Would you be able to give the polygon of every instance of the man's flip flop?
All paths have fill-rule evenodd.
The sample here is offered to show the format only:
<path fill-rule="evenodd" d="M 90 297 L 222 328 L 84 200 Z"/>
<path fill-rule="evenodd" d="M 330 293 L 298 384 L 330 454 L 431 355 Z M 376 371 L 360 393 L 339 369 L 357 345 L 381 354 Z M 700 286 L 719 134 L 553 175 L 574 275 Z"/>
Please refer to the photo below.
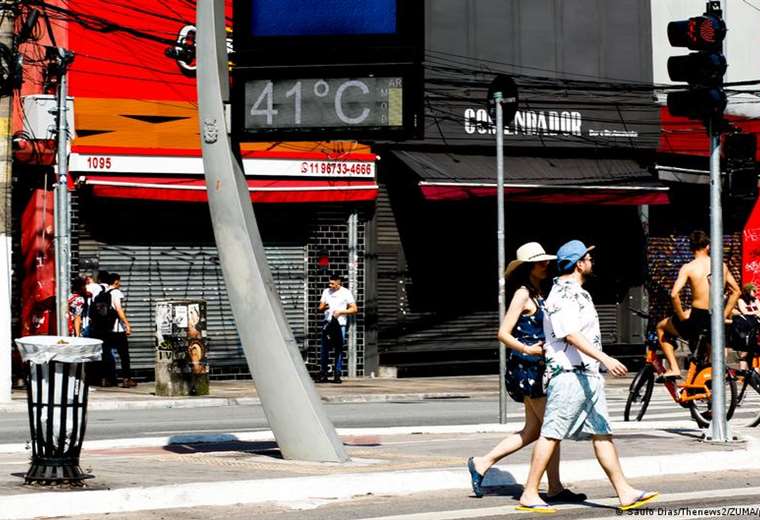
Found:
<path fill-rule="evenodd" d="M 648 492 L 643 492 L 637 500 L 627 505 L 622 505 L 618 507 L 618 511 L 625 511 L 638 508 L 644 505 L 659 496 L 659 492 L 653 492 L 648 496 Z"/>
<path fill-rule="evenodd" d="M 547 504 L 536 504 L 532 505 L 519 505 L 515 507 L 516 510 L 521 511 L 537 513 L 556 513 L 558 510 L 552 507 Z"/>

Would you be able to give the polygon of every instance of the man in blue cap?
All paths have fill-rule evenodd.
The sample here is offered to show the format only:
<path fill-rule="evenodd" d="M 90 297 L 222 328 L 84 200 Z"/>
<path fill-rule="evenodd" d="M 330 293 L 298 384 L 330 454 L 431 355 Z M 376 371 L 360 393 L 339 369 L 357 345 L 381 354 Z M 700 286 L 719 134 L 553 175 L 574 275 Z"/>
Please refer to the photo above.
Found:
<path fill-rule="evenodd" d="M 588 247 L 578 239 L 562 245 L 557 253 L 557 263 L 560 275 L 555 281 L 547 299 L 544 322 L 547 389 L 547 398 L 541 434 L 534 448 L 530 471 L 517 509 L 538 512 L 555 511 L 540 499 L 538 492 L 539 482 L 551 457 L 563 439 L 592 439 L 596 457 L 617 493 L 621 511 L 640 507 L 656 497 L 658 493 L 639 490 L 632 487 L 623 476 L 618 454 L 613 442 L 604 388 L 604 379 L 600 372 L 600 364 L 616 377 L 627 374 L 625 366 L 602 351 L 601 336 L 598 316 L 590 295 L 582 286 L 594 269 L 591 254 L 594 246 Z"/>

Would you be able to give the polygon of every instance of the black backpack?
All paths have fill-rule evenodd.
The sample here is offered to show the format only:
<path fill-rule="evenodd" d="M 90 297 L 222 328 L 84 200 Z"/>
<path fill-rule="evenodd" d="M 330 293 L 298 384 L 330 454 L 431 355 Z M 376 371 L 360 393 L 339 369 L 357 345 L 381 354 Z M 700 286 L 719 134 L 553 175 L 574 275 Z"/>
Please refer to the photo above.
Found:
<path fill-rule="evenodd" d="M 102 291 L 97 294 L 93 299 L 89 309 L 90 327 L 95 335 L 99 335 L 106 334 L 113 331 L 114 325 L 118 316 L 112 304 L 111 292 L 114 290 L 112 289 L 105 290 L 105 286 Z"/>

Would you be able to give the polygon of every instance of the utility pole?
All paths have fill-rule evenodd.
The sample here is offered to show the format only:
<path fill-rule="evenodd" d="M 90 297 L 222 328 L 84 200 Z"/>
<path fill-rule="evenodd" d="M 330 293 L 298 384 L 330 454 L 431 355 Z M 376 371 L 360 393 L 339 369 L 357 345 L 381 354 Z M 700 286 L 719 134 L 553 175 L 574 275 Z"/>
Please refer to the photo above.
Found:
<path fill-rule="evenodd" d="M 499 326 L 503 321 L 506 307 L 505 296 L 505 229 L 504 206 L 504 173 L 503 150 L 503 134 L 504 130 L 503 123 L 502 92 L 495 92 L 494 99 L 496 111 L 497 175 L 497 215 L 498 281 L 498 300 Z M 506 398 L 506 388 L 504 375 L 506 371 L 506 351 L 503 345 L 499 344 L 499 422 L 504 425 L 507 421 Z"/>
<path fill-rule="evenodd" d="M 70 292 L 71 271 L 70 266 L 71 259 L 70 242 L 70 196 L 68 190 L 68 162 L 67 147 L 68 139 L 67 104 L 67 69 L 73 58 L 73 53 L 58 47 L 57 52 L 58 79 L 57 94 L 57 181 L 55 187 L 55 200 L 54 209 L 55 231 L 56 287 L 56 302 L 57 334 L 63 336 L 68 335 L 67 303 Z"/>
<path fill-rule="evenodd" d="M 12 347 L 11 324 L 11 290 L 12 268 L 11 258 L 12 242 L 12 223 L 11 204 L 12 182 L 12 144 L 11 117 L 12 95 L 0 96 L 0 402 L 11 402 L 11 351 Z M 3 0 L 0 4 L 2 15 L 0 22 L 0 42 L 10 49 L 14 49 L 14 17 L 16 5 L 16 0 Z"/>
<path fill-rule="evenodd" d="M 504 176 L 504 119 L 511 121 L 517 109 L 518 97 L 516 85 L 510 77 L 499 75 L 491 83 L 488 94 L 488 101 L 493 109 L 492 114 L 495 120 L 497 172 L 497 235 L 498 265 L 497 269 L 498 291 L 499 325 L 501 326 L 506 310 L 506 291 L 505 268 L 506 262 L 505 235 Z M 505 346 L 498 342 L 499 358 L 499 422 L 504 425 L 507 421 L 507 406 L 505 378 L 507 359 Z"/>

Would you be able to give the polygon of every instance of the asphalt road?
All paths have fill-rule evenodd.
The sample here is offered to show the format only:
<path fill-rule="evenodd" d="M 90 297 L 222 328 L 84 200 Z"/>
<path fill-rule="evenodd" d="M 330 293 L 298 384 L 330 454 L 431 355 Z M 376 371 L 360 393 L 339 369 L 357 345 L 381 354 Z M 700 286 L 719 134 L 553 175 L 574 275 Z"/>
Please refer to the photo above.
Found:
<path fill-rule="evenodd" d="M 201 408 L 93 411 L 88 414 L 87 440 L 179 435 L 184 434 L 241 432 L 269 429 L 261 406 L 222 406 Z M 416 426 L 473 424 L 498 422 L 498 399 L 435 399 L 414 401 L 348 404 L 325 404 L 328 415 L 338 428 L 361 427 Z M 5 414 L 0 422 L 0 444 L 24 442 L 29 438 L 28 416 L 22 413 Z M 689 412 L 674 404 L 662 391 L 655 395 L 644 421 L 665 420 L 690 420 Z M 754 398 L 736 411 L 736 423 L 747 422 L 760 408 L 760 400 Z M 625 394 L 607 395 L 612 420 L 622 420 Z M 508 422 L 522 421 L 522 405 L 509 401 L 508 406 Z"/>
<path fill-rule="evenodd" d="M 177 409 L 92 411 L 88 415 L 87 440 L 157 436 L 166 436 L 190 433 L 219 433 L 264 430 L 269 429 L 263 410 L 260 406 L 224 406 L 218 407 Z M 498 421 L 498 402 L 490 400 L 458 399 L 454 400 L 432 400 L 401 402 L 349 404 L 327 404 L 326 409 L 329 416 L 337 427 L 370 427 L 492 423 Z M 28 417 L 24 414 L 6 414 L 0 424 L 0 443 L 21 442 L 29 437 Z M 515 406 L 514 412 L 522 411 Z"/>

